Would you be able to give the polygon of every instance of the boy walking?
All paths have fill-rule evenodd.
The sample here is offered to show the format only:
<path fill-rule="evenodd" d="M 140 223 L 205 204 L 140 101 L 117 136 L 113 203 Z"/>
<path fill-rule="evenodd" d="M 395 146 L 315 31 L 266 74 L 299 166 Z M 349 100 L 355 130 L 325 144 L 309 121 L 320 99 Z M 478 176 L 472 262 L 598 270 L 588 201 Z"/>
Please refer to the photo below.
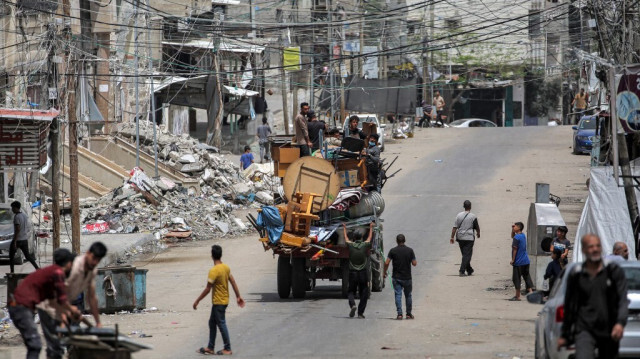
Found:
<path fill-rule="evenodd" d="M 249 167 L 253 162 L 254 164 L 254 157 L 252 153 L 251 154 L 251 150 L 250 146 L 245 146 L 244 149 L 244 154 L 240 156 L 242 157 L 240 159 L 242 170 L 244 170 Z"/>
<path fill-rule="evenodd" d="M 526 247 L 526 237 L 522 232 L 524 225 L 522 222 L 517 222 L 512 225 L 512 231 L 511 235 L 513 239 L 512 244 L 512 259 L 510 263 L 513 267 L 512 279 L 514 284 L 516 293 L 514 297 L 509 300 L 511 301 L 520 301 L 521 291 L 521 276 L 525 281 L 526 289 L 529 294 L 533 291 L 533 285 L 529 270 L 530 263 Z"/>
<path fill-rule="evenodd" d="M 397 246 L 391 249 L 385 262 L 384 273 L 384 277 L 386 280 L 389 264 L 393 262 L 392 282 L 395 294 L 395 301 L 397 309 L 397 320 L 402 320 L 402 294 L 404 290 L 406 306 L 406 319 L 414 319 L 412 312 L 412 285 L 411 266 L 417 266 L 417 261 L 413 249 L 405 245 L 406 240 L 404 234 L 398 234 L 396 238 Z"/>
<path fill-rule="evenodd" d="M 230 272 L 230 268 L 221 261 L 222 249 L 219 245 L 213 245 L 211 249 L 211 254 L 215 265 L 210 269 L 206 287 L 193 304 L 193 309 L 196 310 L 200 301 L 207 296 L 209 292 L 212 292 L 212 300 L 213 304 L 209 321 L 209 330 L 210 328 L 209 341 L 207 347 L 201 347 L 197 352 L 201 354 L 210 355 L 230 355 L 232 354 L 228 331 L 225 318 L 226 309 L 229 303 L 229 294 L 228 283 L 230 282 L 235 293 L 237 303 L 239 307 L 243 308 L 245 304 L 244 300 L 241 296 L 234 278 Z M 214 347 L 217 330 L 219 328 L 224 344 L 224 349 L 219 351 L 215 352 Z"/>

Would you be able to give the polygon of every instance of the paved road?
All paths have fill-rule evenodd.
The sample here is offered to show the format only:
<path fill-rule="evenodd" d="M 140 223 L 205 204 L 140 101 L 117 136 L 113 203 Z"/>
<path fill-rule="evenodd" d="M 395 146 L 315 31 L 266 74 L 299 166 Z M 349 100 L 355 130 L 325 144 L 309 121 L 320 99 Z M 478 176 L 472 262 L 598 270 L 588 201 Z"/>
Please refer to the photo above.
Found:
<path fill-rule="evenodd" d="M 548 129 L 522 128 L 518 129 L 451 129 L 447 135 L 448 143 L 432 140 L 438 133 L 433 130 L 428 134 L 424 132 L 407 142 L 388 146 L 388 157 L 403 152 L 395 167 L 404 169 L 399 175 L 388 182 L 384 190 L 386 209 L 383 215 L 386 251 L 393 247 L 396 233 L 407 234 L 408 244 L 413 247 L 420 263 L 414 270 L 414 312 L 423 325 L 431 325 L 419 316 L 424 313 L 427 295 L 425 288 L 435 275 L 456 275 L 455 269 L 450 273 L 437 273 L 437 263 L 451 248 L 448 241 L 454 215 L 459 212 L 464 199 L 473 200 L 482 196 L 481 185 L 490 180 L 499 168 L 506 166 L 530 149 L 520 144 L 533 142 Z M 230 323 L 234 347 L 240 356 L 263 356 L 280 357 L 303 356 L 383 355 L 386 338 L 403 336 L 403 328 L 396 327 L 392 289 L 388 284 L 382 293 L 373 293 L 366 312 L 367 320 L 349 319 L 347 302 L 340 298 L 337 283 L 318 282 L 317 290 L 308 294 L 307 300 L 280 301 L 275 290 L 275 261 L 266 253 L 261 256 L 269 258 L 268 268 L 261 267 L 263 258 L 253 256 L 254 251 L 246 261 L 252 261 L 254 275 L 266 274 L 248 284 L 243 284 L 249 304 L 244 312 L 230 307 L 233 314 Z M 202 330 L 201 335 L 190 342 L 190 348 L 201 346 L 207 329 L 205 320 L 192 324 Z M 426 345 L 418 341 L 403 349 L 403 354 L 416 355 L 424 352 Z M 431 140 L 439 144 L 430 147 Z M 451 131 L 460 131 L 453 136 Z M 390 339 L 389 344 L 398 342 Z"/>
<path fill-rule="evenodd" d="M 513 220 L 526 221 L 529 203 L 533 198 L 535 182 L 542 181 L 552 184 L 552 192 L 563 197 L 562 210 L 570 216 L 568 223 L 575 223 L 586 194 L 584 184 L 588 170 L 588 157 L 570 155 L 571 129 L 566 127 L 539 128 L 458 129 L 420 129 L 414 139 L 388 144 L 386 157 L 400 156 L 394 167 L 404 169 L 383 189 L 386 205 L 384 214 L 385 252 L 395 245 L 394 236 L 403 232 L 418 258 L 418 267 L 414 268 L 414 321 L 396 321 L 392 290 L 389 282 L 382 293 L 373 293 L 364 320 L 348 318 L 348 304 L 340 297 L 339 282 L 319 282 L 315 292 L 310 292 L 305 300 L 279 300 L 276 291 L 276 259 L 263 251 L 255 236 L 183 244 L 137 265 L 149 269 L 147 276 L 147 307 L 158 307 L 156 312 L 103 317 L 104 325 L 119 323 L 122 333 L 142 332 L 153 337 L 138 340 L 155 346 L 155 350 L 136 353 L 135 358 L 198 358 L 195 349 L 207 344 L 210 304 L 204 300 L 196 312 L 190 307 L 204 286 L 207 272 L 211 265 L 209 250 L 210 244 L 221 243 L 224 249 L 223 260 L 229 264 L 248 305 L 242 310 L 232 303 L 226 313 L 235 357 L 384 357 L 388 356 L 466 358 L 531 357 L 533 353 L 533 322 L 539 309 L 534 305 L 506 301 L 513 293 L 510 278 L 508 231 Z M 460 257 L 458 249 L 448 243 L 453 219 L 465 199 L 470 199 L 480 219 L 483 235 L 474 252 L 475 275 L 468 278 L 458 278 L 457 273 Z M 24 351 L 19 345 L 11 350 L 17 357 L 23 355 Z M 219 336 L 215 348 L 222 349 Z"/>

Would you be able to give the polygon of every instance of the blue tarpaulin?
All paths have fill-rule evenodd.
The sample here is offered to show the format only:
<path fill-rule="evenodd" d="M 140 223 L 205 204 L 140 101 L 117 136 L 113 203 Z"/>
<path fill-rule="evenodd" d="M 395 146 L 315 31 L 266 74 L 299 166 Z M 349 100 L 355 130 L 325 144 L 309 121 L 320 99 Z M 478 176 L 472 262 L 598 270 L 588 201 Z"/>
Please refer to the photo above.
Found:
<path fill-rule="evenodd" d="M 280 240 L 284 227 L 279 211 L 276 207 L 270 206 L 263 206 L 261 211 L 258 215 L 257 221 L 257 225 L 267 229 L 268 238 L 271 243 L 275 244 Z"/>

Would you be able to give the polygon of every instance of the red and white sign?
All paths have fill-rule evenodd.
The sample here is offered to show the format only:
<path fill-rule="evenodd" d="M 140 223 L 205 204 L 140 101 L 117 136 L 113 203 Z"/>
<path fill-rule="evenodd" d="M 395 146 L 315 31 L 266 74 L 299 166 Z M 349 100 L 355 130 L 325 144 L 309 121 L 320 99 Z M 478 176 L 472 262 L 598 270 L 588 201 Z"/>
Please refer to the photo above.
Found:
<path fill-rule="evenodd" d="M 87 234 L 104 233 L 108 231 L 109 231 L 109 226 L 108 222 L 100 221 L 92 224 L 86 224 L 82 226 L 82 228 L 81 232 Z"/>
<path fill-rule="evenodd" d="M 4 109 L 0 109 L 0 172 L 7 169 L 32 169 L 39 168 L 46 164 L 47 158 L 47 141 L 49 128 L 51 120 L 59 114 L 57 110 L 47 111 Z"/>

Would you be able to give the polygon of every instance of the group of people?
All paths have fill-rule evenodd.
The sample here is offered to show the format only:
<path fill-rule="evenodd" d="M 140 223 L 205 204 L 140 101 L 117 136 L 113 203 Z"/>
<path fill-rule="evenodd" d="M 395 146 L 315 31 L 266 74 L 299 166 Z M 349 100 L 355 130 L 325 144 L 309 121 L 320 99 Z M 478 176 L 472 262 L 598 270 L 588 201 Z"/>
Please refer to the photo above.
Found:
<path fill-rule="evenodd" d="M 357 311 L 358 318 L 365 319 L 364 314 L 370 293 L 369 282 L 369 254 L 371 247 L 371 241 L 375 230 L 373 221 L 369 227 L 367 240 L 363 240 L 363 233 L 359 230 L 354 230 L 350 237 L 343 223 L 343 234 L 349 250 L 349 268 L 348 301 L 350 309 L 349 316 L 354 318 Z M 384 265 L 383 279 L 387 278 L 389 266 L 393 265 L 392 277 L 397 313 L 396 319 L 403 320 L 402 297 L 404 292 L 406 311 L 405 319 L 414 319 L 412 312 L 412 285 L 411 266 L 417 266 L 415 251 L 406 245 L 406 237 L 402 234 L 397 234 L 396 239 L 397 246 L 390 250 Z M 359 302 L 356 307 L 355 296 L 359 293 Z"/>
<path fill-rule="evenodd" d="M 329 129 L 328 125 L 323 121 L 319 120 L 315 112 L 311 111 L 308 103 L 304 102 L 300 105 L 300 111 L 294 120 L 295 138 L 295 143 L 300 149 L 300 153 L 301 157 L 312 155 L 322 147 L 323 143 L 322 139 L 326 138 L 327 142 L 330 146 L 338 147 L 342 145 L 342 141 L 340 137 L 340 132 L 337 128 Z M 365 146 L 363 150 L 368 176 L 368 182 L 371 189 L 380 191 L 380 174 L 382 162 L 380 156 L 380 151 L 378 144 L 380 139 L 378 133 L 365 134 L 363 130 L 359 128 L 360 117 L 353 115 L 349 118 L 348 126 L 345 130 L 343 137 L 349 137 L 364 141 Z"/>
<path fill-rule="evenodd" d="M 598 357 L 603 359 L 617 358 L 620 344 L 628 316 L 627 282 L 624 272 L 618 264 L 629 259 L 629 249 L 625 242 L 615 242 L 612 254 L 603 257 L 601 240 L 596 234 L 587 234 L 581 237 L 581 248 L 585 261 L 571 267 L 566 281 L 561 334 L 556 343 L 559 349 L 575 345 L 575 357 L 581 359 Z M 471 201 L 463 202 L 464 211 L 457 214 L 452 233 L 451 243 L 458 241 L 462 256 L 459 276 L 469 276 L 474 271 L 471 265 L 472 248 L 476 238 L 480 238 L 480 230 L 477 218 L 471 211 Z M 514 222 L 511 229 L 512 247 L 511 256 L 512 278 L 516 294 L 509 301 L 521 301 L 521 280 L 525 281 L 525 289 L 529 294 L 535 290 L 530 274 L 530 262 L 527 250 L 527 243 L 523 222 Z M 554 238 L 545 238 L 544 243 L 550 243 L 551 261 L 547 266 L 544 278 L 549 280 L 549 289 L 553 288 L 568 263 L 568 255 L 572 243 L 566 237 L 568 230 L 566 226 L 558 226 Z"/>
<path fill-rule="evenodd" d="M 431 120 L 435 120 L 435 124 L 438 125 L 439 122 L 441 127 L 444 125 L 443 116 L 446 103 L 444 99 L 438 90 L 436 90 L 433 99 L 431 103 L 428 103 L 426 100 L 422 102 L 423 115 L 419 122 L 419 126 L 423 126 L 426 122 L 427 127 L 431 127 Z"/>
<path fill-rule="evenodd" d="M 81 322 L 90 323 L 81 316 L 84 309 L 85 296 L 97 328 L 101 326 L 95 283 L 99 263 L 105 256 L 107 252 L 106 246 L 100 242 L 94 242 L 85 254 L 77 256 L 64 248 L 56 249 L 53 254 L 53 264 L 39 269 L 25 277 L 20 283 L 8 299 L 8 309 L 11 320 L 19 331 L 27 350 L 27 359 L 38 359 L 42 346 L 41 340 L 34 319 L 36 312 L 39 316 L 47 347 L 47 358 L 53 359 L 62 358 L 64 354 L 64 348 L 57 333 L 57 328 L 61 326 L 67 326 Z"/>

